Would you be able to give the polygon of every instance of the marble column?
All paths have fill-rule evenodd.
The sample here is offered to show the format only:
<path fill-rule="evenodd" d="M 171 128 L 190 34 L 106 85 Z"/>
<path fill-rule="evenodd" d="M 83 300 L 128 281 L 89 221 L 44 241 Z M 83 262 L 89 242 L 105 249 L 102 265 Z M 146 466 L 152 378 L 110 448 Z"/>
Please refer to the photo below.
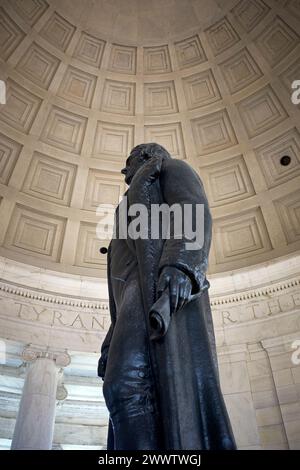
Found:
<path fill-rule="evenodd" d="M 250 380 L 247 365 L 250 355 L 246 344 L 224 345 L 218 347 L 218 357 L 221 386 L 235 437 L 238 449 L 252 450 L 260 448 L 259 436 L 251 390 Z"/>
<path fill-rule="evenodd" d="M 70 362 L 70 356 L 64 352 L 43 351 L 36 348 L 27 347 L 23 352 L 23 359 L 30 363 L 28 367 L 25 380 L 18 414 L 14 431 L 11 450 L 24 450 L 35 449 L 48 450 L 52 448 L 53 433 L 55 420 L 56 398 L 60 368 L 67 366 Z"/>
<path fill-rule="evenodd" d="M 269 427 L 269 439 L 273 439 L 277 438 L 276 447 L 278 449 L 283 448 L 293 450 L 300 450 L 300 365 L 297 360 L 300 352 L 295 351 L 299 348 L 300 331 L 293 333 L 263 340 L 262 344 L 268 355 L 271 367 L 280 409 L 282 423 L 281 427 L 274 425 Z M 280 445 L 280 439 L 284 443 L 284 447 L 277 445 L 278 441 Z"/>

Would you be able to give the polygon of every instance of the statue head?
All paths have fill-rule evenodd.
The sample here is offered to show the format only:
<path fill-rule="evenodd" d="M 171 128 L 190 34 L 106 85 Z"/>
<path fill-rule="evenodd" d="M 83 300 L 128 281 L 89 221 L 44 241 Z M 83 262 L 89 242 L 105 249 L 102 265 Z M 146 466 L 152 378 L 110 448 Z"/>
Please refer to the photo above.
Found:
<path fill-rule="evenodd" d="M 156 143 L 147 143 L 138 145 L 132 149 L 129 156 L 126 161 L 126 166 L 120 172 L 125 175 L 125 181 L 127 185 L 129 185 L 134 175 L 142 165 L 146 162 L 151 158 L 155 156 L 159 156 L 164 159 L 171 158 L 170 154 L 165 148 L 160 145 Z"/>

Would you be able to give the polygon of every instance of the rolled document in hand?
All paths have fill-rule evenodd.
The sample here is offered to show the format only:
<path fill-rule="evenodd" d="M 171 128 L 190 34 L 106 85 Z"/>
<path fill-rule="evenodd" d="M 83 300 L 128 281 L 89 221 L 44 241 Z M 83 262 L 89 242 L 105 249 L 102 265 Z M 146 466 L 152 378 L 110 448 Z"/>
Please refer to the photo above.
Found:
<path fill-rule="evenodd" d="M 170 303 L 169 294 L 169 288 L 166 288 L 156 302 L 153 305 L 149 313 L 150 319 L 150 340 L 156 340 L 161 339 L 167 332 L 171 319 Z M 210 285 L 206 278 L 204 284 L 198 293 L 189 296 L 188 302 L 200 296 Z"/>
<path fill-rule="evenodd" d="M 151 329 L 150 338 L 152 340 L 156 340 L 162 338 L 166 333 L 171 319 L 170 306 L 169 292 L 169 288 L 166 288 L 156 302 L 153 305 L 149 313 L 150 317 L 150 331 Z"/>

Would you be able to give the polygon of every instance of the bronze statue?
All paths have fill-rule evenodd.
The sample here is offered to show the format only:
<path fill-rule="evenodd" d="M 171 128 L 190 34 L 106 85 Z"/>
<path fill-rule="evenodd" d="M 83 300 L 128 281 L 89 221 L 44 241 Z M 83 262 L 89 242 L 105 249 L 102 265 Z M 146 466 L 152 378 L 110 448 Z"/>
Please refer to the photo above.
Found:
<path fill-rule="evenodd" d="M 150 226 L 146 228 L 150 235 L 137 238 L 120 236 L 119 215 L 121 204 L 116 208 L 114 237 L 111 241 L 108 250 L 108 279 L 111 326 L 102 345 L 98 373 L 103 379 L 103 392 L 110 415 L 108 439 L 108 449 L 123 450 L 218 449 L 235 449 L 235 443 L 219 383 L 215 341 L 206 274 L 211 238 L 211 217 L 202 182 L 194 170 L 185 162 L 172 158 L 162 146 L 151 143 L 136 146 L 131 152 L 122 171 L 129 188 L 125 194 L 129 208 L 137 204 L 145 205 L 149 215 L 152 206 L 164 203 L 169 206 L 189 204 L 193 207 L 200 204 L 204 208 L 203 243 L 199 248 L 187 249 L 188 238 L 174 236 L 174 217 L 170 217 L 170 237 L 151 237 Z M 127 211 L 125 224 L 130 224 L 132 218 Z"/>

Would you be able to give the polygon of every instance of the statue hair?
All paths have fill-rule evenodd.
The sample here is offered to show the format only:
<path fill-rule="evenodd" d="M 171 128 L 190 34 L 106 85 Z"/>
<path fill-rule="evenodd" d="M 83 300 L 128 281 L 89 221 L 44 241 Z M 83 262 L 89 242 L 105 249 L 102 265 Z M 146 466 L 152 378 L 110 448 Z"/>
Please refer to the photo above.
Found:
<path fill-rule="evenodd" d="M 143 143 L 145 144 L 140 144 L 133 148 L 131 152 L 135 152 L 138 151 L 139 158 L 140 157 L 151 158 L 155 156 L 159 156 L 165 159 L 169 159 L 172 158 L 168 151 L 162 146 L 156 143 Z"/>

